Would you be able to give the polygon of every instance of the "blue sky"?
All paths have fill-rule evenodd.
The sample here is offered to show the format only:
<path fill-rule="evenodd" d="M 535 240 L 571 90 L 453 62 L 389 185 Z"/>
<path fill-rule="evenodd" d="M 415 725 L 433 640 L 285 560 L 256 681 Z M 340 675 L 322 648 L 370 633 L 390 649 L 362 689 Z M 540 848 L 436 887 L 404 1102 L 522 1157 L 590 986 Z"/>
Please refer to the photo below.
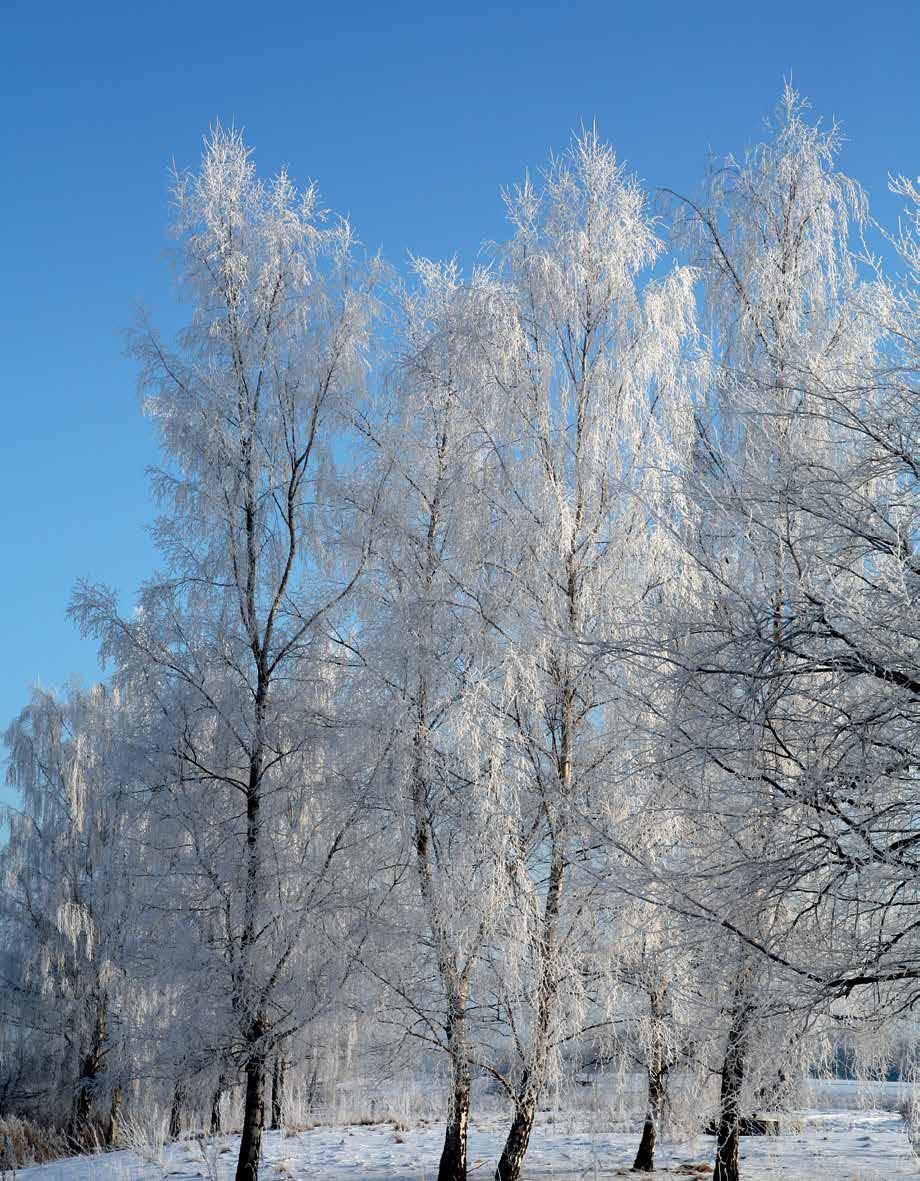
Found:
<path fill-rule="evenodd" d="M 0 51 L 0 109 L 3 113 L 2 258 L 0 317 L 3 351 L 0 507 L 5 558 L 0 588 L 4 665 L 0 688 L 0 725 L 17 713 L 36 680 L 49 687 L 99 674 L 93 644 L 80 638 L 64 614 L 73 582 L 84 575 L 118 587 L 126 606 L 155 559 L 144 529 L 153 514 L 144 469 L 155 457 L 149 430 L 137 408 L 132 364 L 122 356 L 122 334 L 142 300 L 162 325 L 176 324 L 169 271 L 164 262 L 168 164 L 195 164 L 203 134 L 214 119 L 242 124 L 265 173 L 287 163 L 296 179 L 317 178 L 326 204 L 352 216 L 363 240 L 401 266 L 407 251 L 472 260 L 481 241 L 504 233 L 499 188 L 565 145 L 572 127 L 592 119 L 648 184 L 693 189 L 710 151 L 740 151 L 755 138 L 788 73 L 822 115 L 840 120 L 849 139 L 842 165 L 866 185 L 878 214 L 895 217 L 898 206 L 885 192 L 887 171 L 920 172 L 920 2 L 826 3 L 585 2 L 508 6 L 481 4 L 204 3 L 7 5 Z"/>

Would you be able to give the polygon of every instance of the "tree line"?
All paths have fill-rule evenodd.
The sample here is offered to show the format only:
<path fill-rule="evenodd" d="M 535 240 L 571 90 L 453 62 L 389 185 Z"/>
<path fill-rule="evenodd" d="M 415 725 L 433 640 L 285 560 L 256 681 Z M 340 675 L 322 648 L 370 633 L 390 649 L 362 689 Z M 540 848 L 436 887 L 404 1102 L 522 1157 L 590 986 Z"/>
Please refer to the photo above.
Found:
<path fill-rule="evenodd" d="M 236 1181 L 257 1181 L 263 1125 L 280 1125 L 293 1078 L 312 1103 L 331 1055 L 438 1074 L 446 1125 L 438 1181 L 465 1181 L 470 1108 L 480 1088 L 501 1096 L 510 1121 L 495 1177 L 517 1181 L 541 1103 L 579 1069 L 616 1062 L 645 1078 L 645 1117 L 634 1168 L 650 1172 L 662 1123 L 682 1090 L 716 1134 L 715 1181 L 737 1181 L 744 1119 L 781 1105 L 842 1029 L 882 1056 L 919 997 L 920 457 L 920 192 L 904 177 L 891 180 L 906 209 L 893 230 L 873 221 L 863 189 L 837 169 L 840 140 L 788 86 L 760 144 L 711 165 L 697 193 L 647 192 L 592 128 L 504 197 L 510 229 L 473 270 L 414 257 L 404 277 L 363 249 L 351 226 L 282 173 L 263 181 L 239 132 L 215 127 L 196 171 L 173 175 L 175 264 L 188 324 L 172 343 L 142 317 L 131 336 L 143 404 L 160 440 L 155 536 L 160 562 L 126 616 L 109 587 L 78 584 L 69 610 L 111 671 L 102 685 L 35 693 L 6 733 L 9 783 L 20 793 L 1 858 L 0 1105 L 115 1144 L 130 1112 L 156 1100 L 170 1108 L 173 1135 L 192 1117 L 216 1132 L 234 1109 L 243 1127 Z"/>

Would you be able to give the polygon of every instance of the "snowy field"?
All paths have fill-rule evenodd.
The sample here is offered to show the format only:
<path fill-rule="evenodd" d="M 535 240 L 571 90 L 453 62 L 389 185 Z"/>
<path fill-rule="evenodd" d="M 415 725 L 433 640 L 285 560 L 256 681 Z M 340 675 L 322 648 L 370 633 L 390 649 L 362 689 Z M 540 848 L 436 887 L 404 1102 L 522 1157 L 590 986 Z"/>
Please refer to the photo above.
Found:
<path fill-rule="evenodd" d="M 797 1117 L 800 1129 L 775 1138 L 742 1139 L 742 1181 L 879 1181 L 883 1178 L 920 1176 L 920 1166 L 911 1153 L 900 1116 L 885 1110 L 812 1111 Z M 297 1133 L 265 1135 L 262 1177 L 267 1181 L 344 1181 L 353 1177 L 377 1181 L 435 1181 L 442 1131 L 424 1122 L 409 1131 L 397 1130 L 392 1123 L 371 1126 L 321 1127 Z M 228 1136 L 215 1141 L 185 1141 L 166 1147 L 159 1161 L 124 1152 L 68 1160 L 18 1171 L 18 1181 L 189 1181 L 200 1178 L 221 1181 L 232 1180 L 239 1137 Z M 524 1179 L 554 1178 L 558 1181 L 591 1181 L 629 1175 L 638 1136 L 579 1131 L 558 1117 L 537 1127 L 523 1170 Z M 662 1142 L 656 1177 L 710 1176 L 713 1138 L 701 1136 L 687 1143 Z M 469 1177 L 491 1179 L 505 1127 L 498 1121 L 473 1124 L 470 1136 Z"/>

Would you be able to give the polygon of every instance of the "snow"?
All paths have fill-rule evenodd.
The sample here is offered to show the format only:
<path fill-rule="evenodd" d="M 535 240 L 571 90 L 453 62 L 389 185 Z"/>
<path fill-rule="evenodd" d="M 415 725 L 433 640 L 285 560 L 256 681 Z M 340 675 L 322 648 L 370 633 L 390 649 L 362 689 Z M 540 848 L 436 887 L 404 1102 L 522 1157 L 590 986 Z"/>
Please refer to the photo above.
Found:
<path fill-rule="evenodd" d="M 893 1177 L 920 1176 L 899 1116 L 884 1110 L 848 1111 L 815 1110 L 799 1117 L 801 1131 L 774 1137 L 754 1137 L 742 1139 L 742 1177 L 744 1181 L 876 1181 Z M 368 1126 L 319 1127 L 295 1133 L 265 1133 L 262 1181 L 346 1181 L 351 1178 L 384 1181 L 435 1181 L 442 1132 L 436 1125 L 424 1123 L 402 1132 L 391 1123 Z M 167 1147 L 160 1162 L 145 1161 L 130 1151 L 72 1159 L 18 1171 L 18 1181 L 185 1181 L 201 1178 L 222 1181 L 233 1178 L 239 1137 L 230 1136 L 208 1141 L 187 1140 Z M 523 1172 L 523 1180 L 549 1178 L 555 1181 L 600 1181 L 629 1174 L 638 1139 L 635 1134 L 604 1134 L 576 1128 L 557 1116 L 553 1122 L 542 1121 L 535 1130 Z M 713 1138 L 702 1136 L 685 1143 L 661 1142 L 656 1176 L 666 1178 L 709 1176 L 712 1158 Z M 505 1127 L 498 1119 L 471 1126 L 469 1150 L 469 1178 L 491 1179 Z"/>

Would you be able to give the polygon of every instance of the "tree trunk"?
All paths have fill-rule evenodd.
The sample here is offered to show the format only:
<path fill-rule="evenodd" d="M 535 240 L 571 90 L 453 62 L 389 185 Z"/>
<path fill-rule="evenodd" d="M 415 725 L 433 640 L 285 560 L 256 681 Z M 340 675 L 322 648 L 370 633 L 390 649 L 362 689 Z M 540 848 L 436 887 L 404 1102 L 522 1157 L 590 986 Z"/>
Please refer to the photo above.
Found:
<path fill-rule="evenodd" d="M 277 1130 L 282 1127 L 284 1119 L 284 1102 L 285 1066 L 282 1052 L 280 1047 L 274 1058 L 272 1085 L 271 1108 L 271 1121 L 270 1126 L 272 1130 Z"/>
<path fill-rule="evenodd" d="M 83 1063 L 81 1070 L 81 1083 L 74 1102 L 69 1133 L 70 1140 L 76 1145 L 81 1146 L 88 1124 L 91 1110 L 93 1090 L 90 1080 L 94 1078 L 91 1061 L 88 1057 Z"/>
<path fill-rule="evenodd" d="M 660 992 L 653 991 L 650 996 L 650 1010 L 652 1025 L 650 1044 L 648 1050 L 647 1068 L 648 1082 L 646 1115 L 639 1147 L 632 1167 L 634 1171 L 649 1172 L 654 1171 L 654 1155 L 665 1093 L 667 1064 L 665 1058 L 664 1035 L 662 1024 L 664 1017 L 664 999 Z"/>
<path fill-rule="evenodd" d="M 452 1059 L 452 1077 L 450 1106 L 438 1174 L 438 1181 L 466 1181 L 467 1171 L 467 1149 L 471 1080 L 470 1070 L 466 1052 L 465 1029 L 465 1015 L 460 1011 L 447 1030 Z"/>
<path fill-rule="evenodd" d="M 739 1150 L 742 1090 L 744 1079 L 748 1029 L 752 1014 L 742 986 L 736 991 L 721 1078 L 719 1123 L 717 1129 L 716 1157 L 713 1181 L 740 1181 Z"/>
<path fill-rule="evenodd" d="M 665 1086 L 664 1071 L 659 1063 L 650 1063 L 648 1067 L 648 1094 L 646 1115 L 639 1147 L 632 1167 L 634 1171 L 650 1172 L 654 1171 L 654 1155 L 660 1122 Z"/>
<path fill-rule="evenodd" d="M 556 970 L 557 928 L 565 868 L 562 833 L 556 830 L 552 834 L 552 851 L 546 899 L 544 906 L 540 971 L 535 1024 L 530 1047 L 530 1060 L 522 1076 L 515 1105 L 515 1114 L 496 1171 L 496 1181 L 519 1181 L 521 1167 L 527 1149 L 544 1080 L 549 1051 L 552 1014 L 557 992 Z"/>
<path fill-rule="evenodd" d="M 502 1152 L 495 1176 L 497 1181 L 518 1181 L 524 1157 L 528 1147 L 536 1112 L 537 1092 L 526 1083 L 522 1086 L 523 1097 L 516 1105 L 514 1118 Z"/>
<path fill-rule="evenodd" d="M 221 1103 L 224 1092 L 226 1089 L 226 1080 L 224 1076 L 220 1074 L 212 1099 L 210 1118 L 210 1133 L 212 1136 L 217 1135 L 222 1131 L 221 1110 Z"/>
<path fill-rule="evenodd" d="M 451 1094 L 437 1181 L 466 1181 L 468 1127 L 471 1081 L 466 1040 L 466 977 L 458 962 L 456 950 L 451 944 L 446 923 L 436 896 L 431 855 L 431 817 L 429 811 L 426 773 L 427 707 L 428 689 L 426 676 L 419 675 L 412 784 L 415 825 L 415 850 L 421 897 L 426 907 L 429 927 L 436 949 L 438 969 L 447 1009 L 445 1026 L 447 1045 L 451 1066 Z M 429 526 L 429 562 L 433 564 L 434 517 Z"/>
<path fill-rule="evenodd" d="M 169 1132 L 170 1140 L 176 1140 L 180 1138 L 182 1133 L 182 1118 L 185 1099 L 185 1091 L 181 1082 L 176 1082 L 170 1111 Z"/>
<path fill-rule="evenodd" d="M 116 1147 L 118 1139 L 119 1129 L 119 1122 L 122 1097 L 120 1086 L 116 1085 L 113 1091 L 108 1125 L 106 1139 L 106 1146 L 111 1149 Z"/>
<path fill-rule="evenodd" d="M 305 1099 L 307 1110 L 312 1111 L 319 1100 L 319 1089 L 318 1064 L 314 1061 L 309 1080 L 305 1088 Z"/>
<path fill-rule="evenodd" d="M 261 782 L 263 770 L 264 746 L 263 738 L 268 689 L 268 678 L 264 666 L 264 657 L 260 657 L 255 705 L 256 739 L 250 759 L 248 790 L 246 794 L 247 812 L 246 845 L 247 859 L 243 925 L 240 950 L 244 968 L 242 986 L 243 992 L 251 987 L 255 973 L 253 967 L 256 939 L 256 914 L 258 906 L 261 873 L 260 828 Z M 264 1117 L 265 1055 L 261 1043 L 266 1026 L 264 1013 L 260 1013 L 244 1027 L 244 1035 L 250 1051 L 245 1070 L 246 1080 L 243 1126 L 235 1181 L 258 1181 L 258 1175 Z"/>
<path fill-rule="evenodd" d="M 90 1048 L 82 1060 L 80 1066 L 80 1085 L 74 1101 L 68 1135 L 74 1145 L 81 1147 L 87 1130 L 91 1111 L 95 1081 L 102 1067 L 105 1053 L 105 1043 L 107 1022 L 105 1008 L 100 1006 L 97 1011 Z"/>
<path fill-rule="evenodd" d="M 260 1056 L 250 1060 L 246 1068 L 246 1087 L 243 1128 L 235 1181 L 258 1181 L 259 1167 L 264 1116 L 264 1061 Z"/>

